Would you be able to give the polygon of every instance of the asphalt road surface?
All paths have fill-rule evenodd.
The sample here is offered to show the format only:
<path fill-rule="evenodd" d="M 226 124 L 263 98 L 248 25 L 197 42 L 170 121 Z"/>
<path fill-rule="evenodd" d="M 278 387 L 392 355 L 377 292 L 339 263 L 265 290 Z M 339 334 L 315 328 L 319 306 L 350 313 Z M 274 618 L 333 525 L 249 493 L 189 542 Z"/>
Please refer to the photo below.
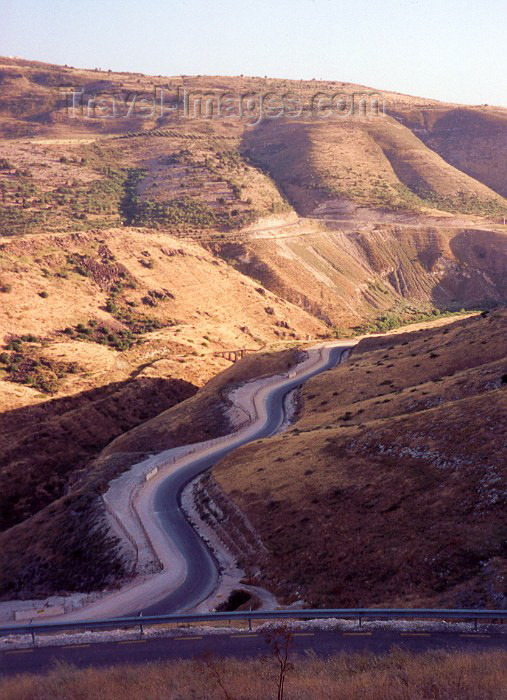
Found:
<path fill-rule="evenodd" d="M 11 650 L 0 652 L 0 675 L 11 675 L 21 673 L 43 673 L 49 671 L 57 661 L 64 661 L 76 667 L 104 667 L 122 664 L 134 664 L 181 659 L 198 659 L 210 654 L 222 657 L 250 657 L 270 655 L 270 647 L 263 633 L 240 633 L 200 636 L 191 635 L 182 628 L 181 635 L 174 637 L 129 640 L 112 642 L 73 644 L 65 646 L 41 647 Z M 367 630 L 363 628 L 356 631 L 338 631 L 294 632 L 290 647 L 292 655 L 303 654 L 310 650 L 322 658 L 334 653 L 366 651 L 377 653 L 387 653 L 391 648 L 396 647 L 416 652 L 423 652 L 430 649 L 456 649 L 471 651 L 494 649 L 507 650 L 507 635 L 494 633 L 460 632 L 403 631 L 393 630 Z"/>
<path fill-rule="evenodd" d="M 155 496 L 155 511 L 166 532 L 184 555 L 187 565 L 187 573 L 184 582 L 175 590 L 155 604 L 148 607 L 125 611 L 122 615 L 152 615 L 176 613 L 191 609 L 212 594 L 218 583 L 218 568 L 214 556 L 192 527 L 181 510 L 181 492 L 186 484 L 239 446 L 256 439 L 268 437 L 276 433 L 284 419 L 284 397 L 293 389 L 301 385 L 301 379 L 296 377 L 291 381 L 287 381 L 283 386 L 275 388 L 268 395 L 266 405 L 267 420 L 255 432 L 243 440 L 236 440 L 232 443 L 219 447 L 210 455 L 198 457 L 189 464 L 167 477 L 160 485 Z M 311 377 L 335 366 L 340 360 L 347 348 L 337 347 L 330 350 L 327 363 L 305 377 L 305 382 Z"/>

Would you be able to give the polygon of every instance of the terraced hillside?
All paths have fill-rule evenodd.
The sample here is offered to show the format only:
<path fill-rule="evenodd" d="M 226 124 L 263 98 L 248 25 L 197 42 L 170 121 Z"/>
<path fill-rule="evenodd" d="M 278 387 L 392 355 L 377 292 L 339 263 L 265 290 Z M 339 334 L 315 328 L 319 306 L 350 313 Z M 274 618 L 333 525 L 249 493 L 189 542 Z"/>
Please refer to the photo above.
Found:
<path fill-rule="evenodd" d="M 105 139 L 90 143 L 85 140 L 63 142 L 15 140 L 5 144 L 5 157 L 0 163 L 0 190 L 3 198 L 0 207 L 0 225 L 4 235 L 45 232 L 87 230 L 115 225 L 139 225 L 154 228 L 172 228 L 186 234 L 213 229 L 228 231 L 241 228 L 261 216 L 289 209 L 272 182 L 256 169 L 242 160 L 237 150 L 238 140 L 222 139 L 206 132 L 196 135 L 190 140 L 189 135 L 180 129 L 156 138 L 141 135 L 131 139 Z"/>
<path fill-rule="evenodd" d="M 437 329 L 362 341 L 347 363 L 310 381 L 303 389 L 301 415 L 293 428 L 281 435 L 242 448 L 213 468 L 213 477 L 219 487 L 248 517 L 268 552 L 247 561 L 257 583 L 271 587 L 287 602 L 302 598 L 310 607 L 400 606 L 505 607 L 505 509 L 507 452 L 505 442 L 507 407 L 507 313 L 499 310 Z"/>
<path fill-rule="evenodd" d="M 337 202 L 426 212 L 432 209 L 489 216 L 498 221 L 505 213 L 505 158 L 507 118 L 505 110 L 489 107 L 463 107 L 377 90 L 379 109 L 373 109 L 372 88 L 339 82 L 291 81 L 239 77 L 231 78 L 174 76 L 169 78 L 76 69 L 13 59 L 0 59 L 3 98 L 0 103 L 0 133 L 19 142 L 21 138 L 52 137 L 61 143 L 45 143 L 46 149 L 57 145 L 66 159 L 64 139 L 78 137 L 86 142 L 122 135 L 132 137 L 110 147 L 121 151 L 124 165 L 144 166 L 146 178 L 136 191 L 154 203 L 185 198 L 209 204 L 213 213 L 222 213 L 214 223 L 224 224 L 222 208 L 232 199 L 239 218 L 228 226 L 262 214 L 268 208 L 283 207 L 276 189 L 250 166 L 250 159 L 267 169 L 300 212 L 307 213 L 320 204 L 320 211 L 332 212 Z M 188 104 L 189 116 L 182 116 L 186 96 L 218 96 L 226 91 L 236 95 L 297 95 L 302 111 L 300 118 L 259 118 L 259 102 L 240 119 L 205 119 L 206 102 Z M 318 95 L 326 95 L 326 104 L 341 97 L 348 108 L 354 99 L 357 107 L 350 119 L 337 109 L 316 109 Z M 76 153 L 72 162 L 81 181 L 88 161 L 94 162 L 93 155 Z M 82 90 L 88 101 L 72 113 L 69 90 Z M 35 181 L 19 183 L 25 188 L 27 204 L 33 204 L 34 194 L 28 191 Z M 136 107 L 134 95 L 143 96 L 153 111 Z M 165 89 L 166 103 L 157 104 L 158 94 Z M 159 136 L 149 143 L 142 135 Z M 101 154 L 102 166 L 110 165 Z"/>

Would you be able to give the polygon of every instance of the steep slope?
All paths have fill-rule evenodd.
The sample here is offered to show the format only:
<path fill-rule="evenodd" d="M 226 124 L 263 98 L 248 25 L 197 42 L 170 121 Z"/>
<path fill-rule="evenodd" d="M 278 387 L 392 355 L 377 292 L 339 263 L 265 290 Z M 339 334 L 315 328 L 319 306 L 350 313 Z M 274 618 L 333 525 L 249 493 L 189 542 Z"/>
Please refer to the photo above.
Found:
<path fill-rule="evenodd" d="M 287 600 L 302 598 L 311 606 L 399 605 L 504 606 L 506 562 L 504 519 L 507 453 L 501 437 L 506 432 L 507 312 L 497 311 L 444 328 L 364 341 L 346 364 L 309 382 L 303 392 L 303 409 L 295 428 L 283 435 L 243 448 L 212 469 L 218 486 L 246 513 L 268 552 L 255 579 L 271 586 Z M 253 572 L 259 562 L 250 562 Z"/>
<path fill-rule="evenodd" d="M 451 109 L 423 109 L 396 113 L 396 118 L 409 127 L 416 135 L 450 164 L 486 185 L 503 196 L 507 198 L 507 117 L 504 110 L 492 108 L 488 109 L 475 109 L 467 107 L 458 107 Z"/>
<path fill-rule="evenodd" d="M 200 385 L 231 362 L 215 353 L 238 349 L 257 350 L 267 343 L 293 342 L 327 332 L 325 325 L 304 311 L 279 298 L 199 246 L 164 234 L 124 228 L 72 234 L 44 235 L 10 240 L 2 245 L 0 268 L 4 303 L 0 309 L 0 334 L 5 350 L 0 356 L 0 380 L 4 388 L 2 402 L 4 408 L 40 401 L 45 394 L 62 395 L 84 390 L 133 376 L 182 378 Z"/>
<path fill-rule="evenodd" d="M 120 542 L 100 496 L 113 478 L 151 453 L 226 434 L 232 429 L 227 412 L 229 404 L 224 388 L 232 388 L 239 382 L 286 369 L 299 360 L 299 350 L 293 349 L 275 353 L 262 353 L 246 357 L 216 377 L 198 392 L 189 383 L 178 380 L 138 379 L 78 395 L 4 413 L 0 418 L 0 437 L 2 441 L 0 480 L 2 491 L 2 519 L 0 523 L 0 597 L 36 597 L 64 591 L 95 591 L 129 578 L 136 573 L 136 563 Z"/>
<path fill-rule="evenodd" d="M 381 122 L 377 120 L 368 130 L 388 159 L 400 182 L 421 199 L 424 204 L 444 211 L 498 215 L 506 213 L 506 201 L 490 188 L 449 164 L 440 156 L 430 149 L 409 130 L 394 119 L 387 118 Z"/>
<path fill-rule="evenodd" d="M 0 413 L 0 487 L 2 494 L 2 510 L 0 516 L 0 532 L 27 519 L 64 494 L 71 482 L 84 473 L 94 456 L 115 437 L 155 416 L 196 393 L 197 387 L 182 380 L 141 379 L 122 382 L 32 406 Z"/>
<path fill-rule="evenodd" d="M 447 163 L 397 120 L 387 115 L 380 115 L 376 117 L 358 115 L 347 120 L 279 120 L 261 123 L 258 128 L 245 135 L 244 147 L 248 156 L 265 167 L 286 194 L 290 202 L 304 215 L 334 215 L 347 212 L 346 203 L 398 210 L 406 210 L 424 213 L 433 208 L 443 211 L 498 216 L 507 212 L 505 199 L 486 186 Z"/>
<path fill-rule="evenodd" d="M 296 236 L 285 232 L 271 240 L 252 240 L 241 243 L 213 243 L 209 247 L 246 274 L 259 281 L 272 292 L 337 327 L 343 329 L 360 325 L 360 320 L 389 314 L 393 319 L 409 319 L 415 313 L 434 309 L 455 311 L 464 308 L 485 308 L 505 301 L 507 297 L 507 236 L 504 232 L 441 226 L 425 226 L 385 224 L 369 226 L 353 231 L 329 224 L 325 227 L 302 223 Z"/>

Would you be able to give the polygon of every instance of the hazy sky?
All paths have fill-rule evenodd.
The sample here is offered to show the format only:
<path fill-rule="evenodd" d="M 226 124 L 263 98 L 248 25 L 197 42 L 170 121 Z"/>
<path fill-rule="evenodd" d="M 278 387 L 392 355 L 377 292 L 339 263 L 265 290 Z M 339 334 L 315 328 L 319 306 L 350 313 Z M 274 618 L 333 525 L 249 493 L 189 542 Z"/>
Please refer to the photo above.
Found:
<path fill-rule="evenodd" d="M 507 106 L 506 77 L 506 50 L 507 0 L 317 0 L 182 0 L 178 2 L 171 0 L 0 0 L 0 54 L 84 67 L 141 72 L 157 75 L 200 74 L 246 75 L 347 81 L 415 95 L 471 104 L 487 103 Z"/>

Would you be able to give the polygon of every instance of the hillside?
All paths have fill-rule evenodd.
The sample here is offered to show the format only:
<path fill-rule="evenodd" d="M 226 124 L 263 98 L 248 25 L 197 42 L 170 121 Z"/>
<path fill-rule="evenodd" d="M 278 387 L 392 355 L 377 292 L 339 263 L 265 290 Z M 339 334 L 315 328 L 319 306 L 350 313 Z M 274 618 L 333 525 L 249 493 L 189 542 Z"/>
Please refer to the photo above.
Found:
<path fill-rule="evenodd" d="M 392 225 L 407 229 L 414 240 L 418 229 L 445 238 L 472 230 L 489 246 L 505 233 L 503 222 L 506 215 L 504 149 L 507 142 L 507 111 L 497 108 L 450 105 L 388 92 L 381 93 L 387 114 L 358 111 L 349 118 L 337 115 L 325 119 L 309 110 L 317 94 L 343 95 L 345 101 L 373 93 L 371 88 L 342 82 L 291 81 L 238 77 L 231 78 L 175 76 L 169 77 L 82 70 L 14 59 L 0 59 L 0 73 L 4 96 L 0 104 L 0 132 L 5 138 L 0 173 L 0 231 L 5 235 L 76 231 L 119 226 L 141 226 L 201 241 L 232 241 L 256 238 L 255 227 L 271 229 L 271 237 L 338 230 L 346 234 L 360 231 L 392 234 Z M 232 94 L 297 94 L 305 108 L 301 118 L 262 119 L 257 125 L 249 112 L 244 119 L 206 119 L 204 112 L 183 116 L 184 94 L 216 96 L 228 88 Z M 125 100 L 136 94 L 153 100 L 153 89 L 167 92 L 168 106 L 162 115 L 156 104 L 152 115 L 132 109 L 129 118 Z M 84 92 L 91 110 L 70 115 L 67 94 L 71 86 Z M 349 290 L 344 301 L 341 286 L 327 283 L 334 305 L 353 302 Z M 117 118 L 100 118 L 99 98 L 110 107 L 114 101 Z M 379 312 L 377 306 L 368 302 L 354 312 L 369 317 Z M 304 219 L 294 229 L 294 208 L 299 215 L 316 217 L 320 224 Z M 374 285 L 383 272 L 368 268 L 365 273 Z M 457 147 L 457 143 L 466 143 L 467 161 Z M 489 296 L 503 298 L 503 290 L 493 290 Z M 314 237 L 312 245 L 322 257 L 319 242 Z M 460 255 L 452 255 L 450 259 L 460 267 Z M 467 307 L 466 294 L 456 302 Z"/>
<path fill-rule="evenodd" d="M 507 143 L 503 110 L 465 109 L 457 107 L 453 109 L 435 108 L 394 114 L 425 143 L 451 165 L 483 183 L 503 196 L 507 196 L 506 180 L 507 176 Z"/>
<path fill-rule="evenodd" d="M 0 460 L 3 466 L 0 472 L 0 486 L 2 493 L 2 511 L 0 517 L 0 532 L 25 520 L 64 494 L 68 481 L 76 481 L 76 475 L 84 474 L 93 457 L 114 438 L 195 394 L 198 388 L 182 380 L 166 380 L 157 378 L 121 382 L 36 405 L 3 412 L 0 416 Z"/>
<path fill-rule="evenodd" d="M 295 81 L 239 76 L 155 76 L 78 68 L 0 57 L 0 433 L 4 436 L 0 472 L 2 495 L 0 591 L 28 592 L 100 587 L 128 575 L 97 498 L 109 478 L 149 452 L 227 431 L 222 393 L 209 381 L 218 374 L 218 386 L 293 360 L 298 349 L 311 342 L 396 327 L 465 310 L 494 309 L 507 303 L 506 149 L 507 109 L 457 105 L 389 92 L 381 92 L 386 114 L 360 110 L 348 118 L 338 114 L 328 119 L 313 110 L 316 94 L 341 95 L 347 103 L 374 89 L 337 81 Z M 240 119 L 208 118 L 196 108 L 199 97 L 229 93 L 237 95 L 297 94 L 303 103 L 300 117 L 268 118 L 258 98 Z M 73 114 L 71 90 L 82 90 L 84 97 Z M 162 91 L 167 95 L 164 110 L 156 108 Z M 195 101 L 185 115 L 185 94 Z M 458 403 L 463 410 L 475 411 L 475 404 Z"/>
<path fill-rule="evenodd" d="M 445 162 L 438 154 L 431 150 L 408 128 L 392 117 L 386 115 L 381 117 L 356 117 L 337 124 L 332 118 L 322 122 L 281 120 L 263 123 L 245 136 L 247 153 L 266 168 L 301 214 L 309 215 L 343 214 L 352 206 L 378 207 L 396 211 L 406 210 L 430 214 L 434 208 L 445 212 L 495 215 L 505 214 L 505 200 L 493 190 Z"/>
<path fill-rule="evenodd" d="M 506 433 L 507 397 L 507 313 L 499 310 L 441 328 L 362 341 L 347 363 L 308 382 L 303 389 L 301 413 L 295 427 L 282 435 L 246 446 L 217 465 L 212 472 L 217 485 L 245 512 L 268 551 L 254 580 L 273 588 L 286 602 L 301 598 L 311 607 L 400 606 L 505 607 L 505 530 L 504 521 L 507 450 L 501 436 Z M 259 562 L 251 560 L 251 572 L 259 569 Z"/>
<path fill-rule="evenodd" d="M 3 408 L 10 408 L 42 400 L 43 396 L 69 394 L 133 377 L 162 377 L 181 378 L 200 385 L 231 363 L 214 353 L 242 347 L 254 351 L 269 343 L 298 341 L 326 332 L 325 325 L 304 311 L 275 296 L 199 246 L 164 235 L 130 228 L 126 231 L 114 229 L 68 234 L 17 237 L 4 242 L 0 255 L 0 275 L 5 286 L 1 296 L 5 303 L 0 310 L 0 334 L 5 344 L 0 359 L 0 375 Z"/>
<path fill-rule="evenodd" d="M 345 100 L 372 93 L 371 88 L 342 82 L 290 81 L 240 77 L 151 76 L 77 69 L 14 59 L 1 59 L 0 134 L 4 136 L 0 176 L 0 234 L 10 237 L 116 230 L 118 238 L 147 230 L 199 242 L 228 263 L 260 281 L 273 292 L 327 323 L 345 329 L 388 313 L 409 319 L 419 312 L 489 306 L 505 300 L 505 178 L 506 110 L 487 107 L 463 107 L 387 92 L 381 93 L 387 114 L 359 111 L 349 118 L 337 115 L 327 119 L 308 112 L 317 94 L 343 95 Z M 205 119 L 205 113 L 182 116 L 183 94 L 216 96 L 228 88 L 234 94 L 298 94 L 305 109 L 300 119 L 263 119 L 257 124 L 249 112 L 244 119 Z M 151 114 L 128 109 L 137 93 L 149 101 L 154 89 L 167 92 L 167 110 Z M 70 115 L 67 94 L 71 86 L 88 96 L 91 111 Z M 116 109 L 117 118 L 100 118 L 99 99 Z M 74 248 L 86 256 L 86 235 Z M 466 143 L 467 159 L 458 148 L 457 143 Z M 0 277 L 2 288 L 13 284 Z"/>
<path fill-rule="evenodd" d="M 313 224 L 305 227 L 305 235 L 291 235 L 287 231 L 272 239 L 261 239 L 232 243 L 213 243 L 208 246 L 227 261 L 233 261 L 237 269 L 258 280 L 273 293 L 323 320 L 341 332 L 360 325 L 369 319 L 391 318 L 394 323 L 413 319 L 422 312 L 456 311 L 462 309 L 489 308 L 504 302 L 507 295 L 507 238 L 505 232 L 444 226 L 383 224 L 349 231 Z"/>
<path fill-rule="evenodd" d="M 214 378 L 199 390 L 184 380 L 137 379 L 3 413 L 0 417 L 2 513 L 0 523 L 0 597 L 38 597 L 61 591 L 95 591 L 128 579 L 134 574 L 108 519 L 101 496 L 111 479 L 154 452 L 226 434 L 232 429 L 226 412 L 229 402 L 223 390 L 243 381 L 286 369 L 299 360 L 299 350 L 293 349 L 274 353 L 258 353 L 244 358 Z"/>

